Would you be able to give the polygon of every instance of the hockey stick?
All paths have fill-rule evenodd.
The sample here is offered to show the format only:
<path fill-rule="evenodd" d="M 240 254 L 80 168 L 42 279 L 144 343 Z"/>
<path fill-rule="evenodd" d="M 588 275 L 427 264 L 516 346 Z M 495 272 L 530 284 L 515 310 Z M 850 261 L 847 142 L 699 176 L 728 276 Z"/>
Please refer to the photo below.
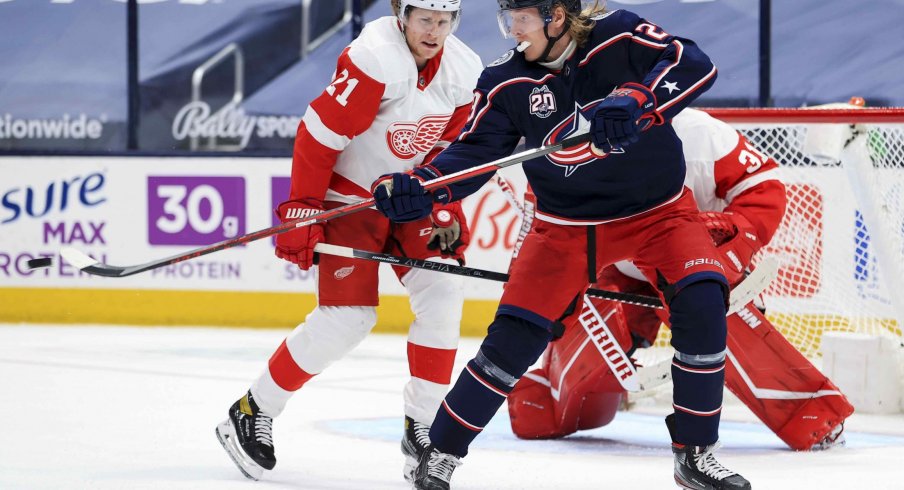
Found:
<path fill-rule="evenodd" d="M 503 176 L 497 173 L 493 178 L 494 181 L 498 186 L 502 192 L 507 202 L 524 218 L 525 210 L 523 205 L 517 198 L 514 193 L 513 187 L 509 183 Z"/>
<path fill-rule="evenodd" d="M 142 264 L 130 266 L 115 266 L 102 263 L 75 249 L 68 247 L 61 249 L 60 254 L 66 261 L 88 274 L 110 277 L 123 277 L 174 264 L 292 230 L 296 228 L 318 224 L 372 207 L 376 203 L 372 197 L 364 200 L 322 212 L 312 216 L 288 221 L 275 226 L 210 245 L 201 247 L 176 255 Z M 583 133 L 565 139 L 558 143 L 524 151 L 493 161 L 425 182 L 425 189 L 432 190 L 448 185 L 537 158 L 590 141 L 590 133 Z M 40 266 L 50 265 L 41 262 Z"/>
<path fill-rule="evenodd" d="M 331 255 L 379 262 L 411 268 L 415 268 L 468 277 L 504 282 L 509 281 L 509 275 L 505 273 L 461 266 L 440 262 L 418 259 L 362 250 L 341 246 L 323 243 L 318 243 L 315 247 L 315 252 Z M 587 290 L 586 295 L 628 304 L 651 308 L 663 309 L 661 300 L 657 297 L 618 292 L 592 288 Z"/>
<path fill-rule="evenodd" d="M 504 273 L 455 265 L 446 263 L 368 251 L 324 243 L 318 243 L 315 247 L 316 252 L 330 255 L 374 261 L 390 264 L 476 278 L 505 282 L 509 280 L 509 275 Z M 733 314 L 748 304 L 769 285 L 777 272 L 777 264 L 774 259 L 769 258 L 763 260 L 759 266 L 732 290 L 728 314 Z M 658 309 L 662 309 L 663 305 L 658 297 L 590 288 L 586 291 L 587 295 L 628 304 Z"/>

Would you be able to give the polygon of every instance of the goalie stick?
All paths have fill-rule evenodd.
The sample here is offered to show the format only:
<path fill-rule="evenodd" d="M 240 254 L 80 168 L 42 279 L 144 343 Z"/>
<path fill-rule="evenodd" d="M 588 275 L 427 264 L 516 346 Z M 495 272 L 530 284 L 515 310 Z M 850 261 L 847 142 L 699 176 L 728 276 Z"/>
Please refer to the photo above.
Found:
<path fill-rule="evenodd" d="M 73 248 L 62 248 L 60 254 L 64 260 L 88 274 L 110 277 L 124 277 L 174 264 L 292 230 L 296 228 L 322 223 L 332 219 L 351 214 L 373 206 L 376 201 L 372 198 L 367 199 L 322 212 L 312 216 L 288 221 L 275 226 L 161 259 L 131 266 L 115 266 L 102 263 Z M 490 162 L 424 182 L 424 188 L 429 191 L 448 185 L 537 158 L 591 141 L 589 133 L 583 133 L 565 139 L 558 143 L 527 150 Z"/>

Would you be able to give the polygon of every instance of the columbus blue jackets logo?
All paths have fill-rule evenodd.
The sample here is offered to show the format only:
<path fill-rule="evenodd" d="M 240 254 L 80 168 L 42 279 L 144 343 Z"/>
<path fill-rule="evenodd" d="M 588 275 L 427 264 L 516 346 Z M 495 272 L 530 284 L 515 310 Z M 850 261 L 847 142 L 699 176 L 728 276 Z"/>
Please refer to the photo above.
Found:
<path fill-rule="evenodd" d="M 550 162 L 565 169 L 565 176 L 570 177 L 576 170 L 582 166 L 600 159 L 606 158 L 610 153 L 624 153 L 623 149 L 614 149 L 609 153 L 603 153 L 599 150 L 593 151 L 590 142 L 560 150 L 545 156 Z M 544 139 L 544 146 L 555 144 L 571 136 L 588 132 L 594 108 L 601 100 L 595 100 L 584 105 L 576 104 L 574 112 L 552 129 Z"/>
<path fill-rule="evenodd" d="M 507 62 L 513 58 L 515 51 L 513 50 L 509 50 L 501 56 L 486 66 L 489 67 L 493 67 L 501 65 Z"/>
<path fill-rule="evenodd" d="M 554 95 L 546 85 L 541 86 L 543 87 L 535 87 L 530 94 L 530 113 L 542 119 L 548 118 L 552 113 L 556 112 L 556 100 Z"/>

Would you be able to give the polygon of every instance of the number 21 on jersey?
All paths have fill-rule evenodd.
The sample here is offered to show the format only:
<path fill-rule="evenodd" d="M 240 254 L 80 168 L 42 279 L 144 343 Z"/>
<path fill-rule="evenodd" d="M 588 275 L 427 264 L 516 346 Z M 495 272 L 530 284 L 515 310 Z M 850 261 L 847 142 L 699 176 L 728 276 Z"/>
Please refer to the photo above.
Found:
<path fill-rule="evenodd" d="M 343 69 L 339 75 L 325 90 L 330 96 L 334 96 L 337 102 L 343 107 L 347 106 L 349 97 L 359 82 L 356 78 L 349 78 L 349 73 L 347 69 Z M 341 92 L 339 90 L 340 86 L 344 84 L 345 85 Z M 339 91 L 338 95 L 335 94 Z"/>

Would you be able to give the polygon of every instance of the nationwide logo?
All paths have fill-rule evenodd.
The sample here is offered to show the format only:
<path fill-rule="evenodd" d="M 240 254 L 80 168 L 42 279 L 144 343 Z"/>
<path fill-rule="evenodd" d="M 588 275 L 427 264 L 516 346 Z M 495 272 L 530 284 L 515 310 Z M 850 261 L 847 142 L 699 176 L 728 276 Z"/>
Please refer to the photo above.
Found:
<path fill-rule="evenodd" d="M 239 140 L 240 149 L 246 148 L 252 136 L 256 135 L 261 138 L 294 138 L 301 118 L 292 116 L 257 116 L 247 115 L 242 107 L 237 103 L 231 102 L 214 113 L 206 102 L 194 101 L 181 108 L 173 120 L 172 137 L 178 141 L 190 139 L 202 139 L 213 140 L 220 139 Z"/>
<path fill-rule="evenodd" d="M 403 160 L 408 160 L 419 154 L 427 153 L 435 147 L 447 125 L 451 117 L 451 113 L 446 115 L 428 115 L 415 122 L 397 122 L 390 125 L 387 130 L 387 144 L 394 155 Z"/>
<path fill-rule="evenodd" d="M 73 117 L 68 114 L 63 114 L 60 118 L 37 119 L 24 119 L 16 118 L 11 114 L 7 113 L 0 116 L 0 139 L 26 140 L 43 139 L 92 140 L 99 140 L 103 135 L 104 125 L 107 120 L 106 115 L 102 115 L 98 118 L 92 118 L 83 113 Z"/>
<path fill-rule="evenodd" d="M 623 149 L 614 149 L 608 153 L 596 152 L 589 142 L 577 146 L 557 151 L 545 156 L 550 162 L 565 169 L 565 176 L 569 177 L 580 167 L 587 164 L 607 157 L 611 153 L 624 153 Z M 548 133 L 544 140 L 543 146 L 555 144 L 571 136 L 584 133 L 589 130 L 593 110 L 600 101 L 600 100 L 592 101 L 584 105 L 576 104 L 574 113 L 566 118 Z"/>

